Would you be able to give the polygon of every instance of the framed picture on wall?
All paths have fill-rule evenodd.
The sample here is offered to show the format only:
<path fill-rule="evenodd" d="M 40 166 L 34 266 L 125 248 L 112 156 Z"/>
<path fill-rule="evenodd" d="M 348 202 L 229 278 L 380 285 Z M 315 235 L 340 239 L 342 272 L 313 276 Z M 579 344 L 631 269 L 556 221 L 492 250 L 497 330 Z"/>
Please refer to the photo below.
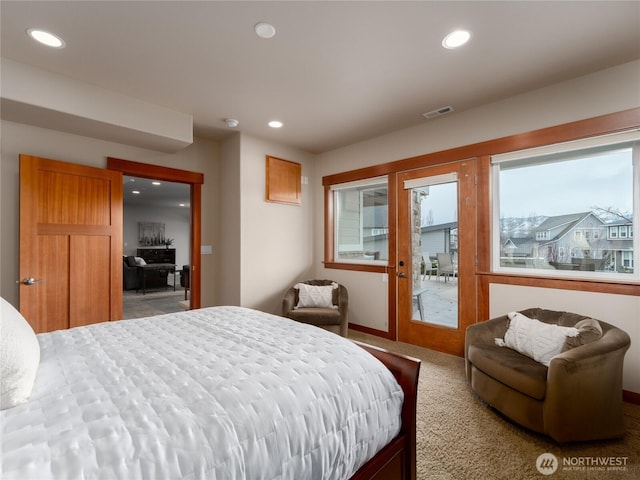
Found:
<path fill-rule="evenodd" d="M 140 246 L 156 246 L 165 244 L 165 223 L 143 222 L 138 222 L 138 227 L 139 231 L 138 240 Z"/>

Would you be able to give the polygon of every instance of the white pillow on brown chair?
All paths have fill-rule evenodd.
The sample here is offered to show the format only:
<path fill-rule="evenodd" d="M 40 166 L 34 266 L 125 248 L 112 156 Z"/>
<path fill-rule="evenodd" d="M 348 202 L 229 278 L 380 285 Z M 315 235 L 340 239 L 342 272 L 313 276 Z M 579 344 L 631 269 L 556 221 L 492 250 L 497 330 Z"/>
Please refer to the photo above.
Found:
<path fill-rule="evenodd" d="M 333 290 L 338 289 L 338 284 L 334 282 L 330 285 L 312 285 L 304 283 L 299 283 L 293 286 L 298 290 L 298 303 L 294 308 L 339 308 L 333 304 Z"/>

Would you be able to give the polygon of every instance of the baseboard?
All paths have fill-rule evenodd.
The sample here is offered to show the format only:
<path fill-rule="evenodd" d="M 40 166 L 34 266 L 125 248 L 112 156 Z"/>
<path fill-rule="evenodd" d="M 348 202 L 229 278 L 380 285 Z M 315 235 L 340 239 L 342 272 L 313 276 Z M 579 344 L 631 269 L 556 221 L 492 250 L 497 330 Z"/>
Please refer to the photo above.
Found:
<path fill-rule="evenodd" d="M 384 331 L 368 327 L 355 324 L 348 324 L 348 328 L 364 333 L 370 334 L 376 336 L 390 340 L 395 340 L 391 332 Z"/>
<path fill-rule="evenodd" d="M 635 404 L 640 405 L 640 393 L 623 390 L 623 401 L 627 401 L 626 402 Z"/>

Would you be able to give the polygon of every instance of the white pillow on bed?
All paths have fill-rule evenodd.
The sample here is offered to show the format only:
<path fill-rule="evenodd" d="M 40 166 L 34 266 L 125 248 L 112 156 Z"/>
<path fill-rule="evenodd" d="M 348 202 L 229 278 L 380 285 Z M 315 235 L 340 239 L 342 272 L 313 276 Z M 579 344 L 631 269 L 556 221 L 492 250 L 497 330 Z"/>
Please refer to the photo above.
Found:
<path fill-rule="evenodd" d="M 40 360 L 40 349 L 38 340 L 32 328 L 23 316 L 8 302 L 0 297 L 0 409 L 5 409 L 18 405 L 27 401 L 31 394 Z"/>
<path fill-rule="evenodd" d="M 580 333 L 576 328 L 544 323 L 538 320 L 529 318 L 517 312 L 509 312 L 508 316 L 510 320 L 504 339 L 496 338 L 495 343 L 499 346 L 505 346 L 513 349 L 548 367 L 552 358 L 562 352 L 567 337 L 575 337 Z"/>
<path fill-rule="evenodd" d="M 332 308 L 337 309 L 338 307 L 333 304 L 333 290 L 338 288 L 338 284 L 334 282 L 332 284 L 324 286 L 318 285 L 311 285 L 303 283 L 299 283 L 293 286 L 300 293 L 298 294 L 299 300 L 295 308 Z"/>

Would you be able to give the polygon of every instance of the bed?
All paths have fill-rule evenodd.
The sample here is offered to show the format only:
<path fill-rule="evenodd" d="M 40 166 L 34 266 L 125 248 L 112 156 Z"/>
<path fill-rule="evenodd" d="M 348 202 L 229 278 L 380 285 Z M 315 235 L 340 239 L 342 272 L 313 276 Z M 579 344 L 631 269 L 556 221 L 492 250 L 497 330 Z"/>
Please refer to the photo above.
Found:
<path fill-rule="evenodd" d="M 153 317 L 105 323 L 37 335 L 40 357 L 35 383 L 27 402 L 0 411 L 2 458 L 0 476 L 4 479 L 112 478 L 117 479 L 351 479 L 415 479 L 415 421 L 418 361 L 350 341 L 312 326 L 242 307 L 214 307 Z"/>

